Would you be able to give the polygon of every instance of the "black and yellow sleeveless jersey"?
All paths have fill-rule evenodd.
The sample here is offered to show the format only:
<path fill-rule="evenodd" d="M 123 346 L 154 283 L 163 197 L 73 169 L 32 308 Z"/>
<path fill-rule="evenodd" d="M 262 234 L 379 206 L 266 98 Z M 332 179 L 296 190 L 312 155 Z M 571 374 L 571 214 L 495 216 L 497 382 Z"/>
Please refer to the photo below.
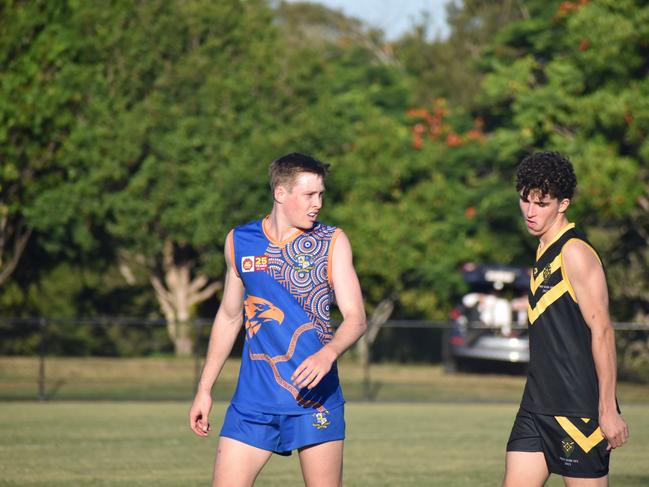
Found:
<path fill-rule="evenodd" d="M 535 413 L 568 416 L 598 417 L 598 381 L 591 348 L 591 332 L 582 315 L 573 289 L 568 279 L 563 261 L 562 250 L 566 243 L 574 239 L 582 240 L 597 255 L 588 241 L 574 229 L 574 224 L 567 224 L 542 251 L 538 252 L 530 281 L 528 316 L 529 324 L 530 359 L 527 381 L 524 392 L 521 407 Z"/>

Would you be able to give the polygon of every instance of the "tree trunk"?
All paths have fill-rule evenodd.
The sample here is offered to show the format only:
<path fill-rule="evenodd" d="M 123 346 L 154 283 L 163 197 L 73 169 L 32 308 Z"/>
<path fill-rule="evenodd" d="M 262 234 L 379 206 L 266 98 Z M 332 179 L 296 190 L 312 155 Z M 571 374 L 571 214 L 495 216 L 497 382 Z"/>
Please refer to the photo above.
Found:
<path fill-rule="evenodd" d="M 4 205 L 0 204 L 0 287 L 6 282 L 15 269 L 23 253 L 32 232 L 31 228 L 28 228 L 22 220 L 12 218 L 9 214 L 8 208 Z"/>
<path fill-rule="evenodd" d="M 363 374 L 363 395 L 366 400 L 374 400 L 375 392 L 371 379 L 371 348 L 382 326 L 389 318 L 393 311 L 395 297 L 391 296 L 384 299 L 380 302 L 372 313 L 368 323 L 368 327 L 366 333 L 361 337 L 357 343 L 357 350 Z"/>
<path fill-rule="evenodd" d="M 211 297 L 216 291 L 222 287 L 222 281 L 209 282 L 207 276 L 200 274 L 192 279 L 191 274 L 192 262 L 187 261 L 180 263 L 174 259 L 172 242 L 166 241 L 163 249 L 162 276 L 153 274 L 150 279 L 162 311 L 166 319 L 168 335 L 174 344 L 176 356 L 191 356 L 193 349 L 194 339 L 191 323 L 191 311 L 195 306 Z"/>

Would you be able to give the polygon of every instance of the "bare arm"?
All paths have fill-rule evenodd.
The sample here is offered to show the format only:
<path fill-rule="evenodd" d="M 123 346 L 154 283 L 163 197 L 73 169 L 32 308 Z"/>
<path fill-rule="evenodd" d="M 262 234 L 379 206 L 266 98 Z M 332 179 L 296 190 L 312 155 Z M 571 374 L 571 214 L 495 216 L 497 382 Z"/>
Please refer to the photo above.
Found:
<path fill-rule="evenodd" d="M 337 305 L 343 317 L 342 322 L 331 341 L 320 350 L 303 361 L 296 369 L 291 378 L 298 388 L 307 387 L 312 390 L 329 371 L 334 361 L 356 342 L 366 330 L 367 325 L 360 285 L 353 265 L 351 244 L 345 234 L 341 233 L 336 240 L 333 250 L 331 276 L 332 282 L 336 297 Z"/>
<path fill-rule="evenodd" d="M 566 272 L 575 294 L 581 312 L 591 331 L 592 339 L 592 352 L 598 379 L 599 391 L 599 422 L 602 432 L 607 439 L 611 448 L 616 448 L 624 444 L 628 438 L 628 427 L 617 411 L 615 395 L 616 387 L 616 355 L 614 331 L 610 321 L 608 310 L 608 295 L 605 275 L 600 261 L 588 246 L 577 239 L 567 243 L 562 252 Z"/>
<path fill-rule="evenodd" d="M 226 236 L 225 249 L 225 255 L 227 268 L 226 273 L 223 299 L 220 305 L 211 330 L 205 365 L 203 369 L 194 400 L 189 413 L 190 428 L 199 436 L 207 436 L 209 429 L 208 416 L 212 405 L 211 390 L 219 375 L 225 362 L 231 351 L 242 324 L 244 287 L 242 282 L 237 273 L 229 251 L 232 243 L 232 231 Z"/>

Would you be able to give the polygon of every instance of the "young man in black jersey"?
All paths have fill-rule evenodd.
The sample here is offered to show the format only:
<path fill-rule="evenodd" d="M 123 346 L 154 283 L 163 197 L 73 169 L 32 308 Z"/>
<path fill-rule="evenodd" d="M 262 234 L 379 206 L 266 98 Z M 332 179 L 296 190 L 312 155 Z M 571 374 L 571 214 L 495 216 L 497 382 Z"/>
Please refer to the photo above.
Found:
<path fill-rule="evenodd" d="M 520 208 L 529 233 L 540 239 L 530 283 L 528 316 L 529 322 L 530 360 L 528 376 L 521 404 L 507 446 L 504 487 L 542 487 L 551 472 L 563 476 L 566 486 L 607 486 L 610 450 L 624 444 L 628 438 L 628 427 L 619 413 L 615 394 L 616 384 L 616 355 L 614 333 L 609 317 L 607 285 L 601 261 L 593 248 L 565 217 L 577 183 L 572 165 L 567 158 L 556 152 L 540 152 L 525 158 L 518 168 L 516 186 L 520 199 Z"/>

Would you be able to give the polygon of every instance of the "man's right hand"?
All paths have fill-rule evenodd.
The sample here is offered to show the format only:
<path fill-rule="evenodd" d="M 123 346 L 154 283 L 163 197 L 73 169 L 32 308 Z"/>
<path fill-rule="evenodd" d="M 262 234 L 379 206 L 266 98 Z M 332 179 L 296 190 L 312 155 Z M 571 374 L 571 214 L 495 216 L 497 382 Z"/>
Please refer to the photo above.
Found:
<path fill-rule="evenodd" d="M 198 391 L 195 397 L 189 412 L 190 429 L 197 435 L 203 437 L 207 437 L 210 430 L 210 425 L 208 419 L 212 404 L 212 399 L 210 393 L 203 391 Z"/>

